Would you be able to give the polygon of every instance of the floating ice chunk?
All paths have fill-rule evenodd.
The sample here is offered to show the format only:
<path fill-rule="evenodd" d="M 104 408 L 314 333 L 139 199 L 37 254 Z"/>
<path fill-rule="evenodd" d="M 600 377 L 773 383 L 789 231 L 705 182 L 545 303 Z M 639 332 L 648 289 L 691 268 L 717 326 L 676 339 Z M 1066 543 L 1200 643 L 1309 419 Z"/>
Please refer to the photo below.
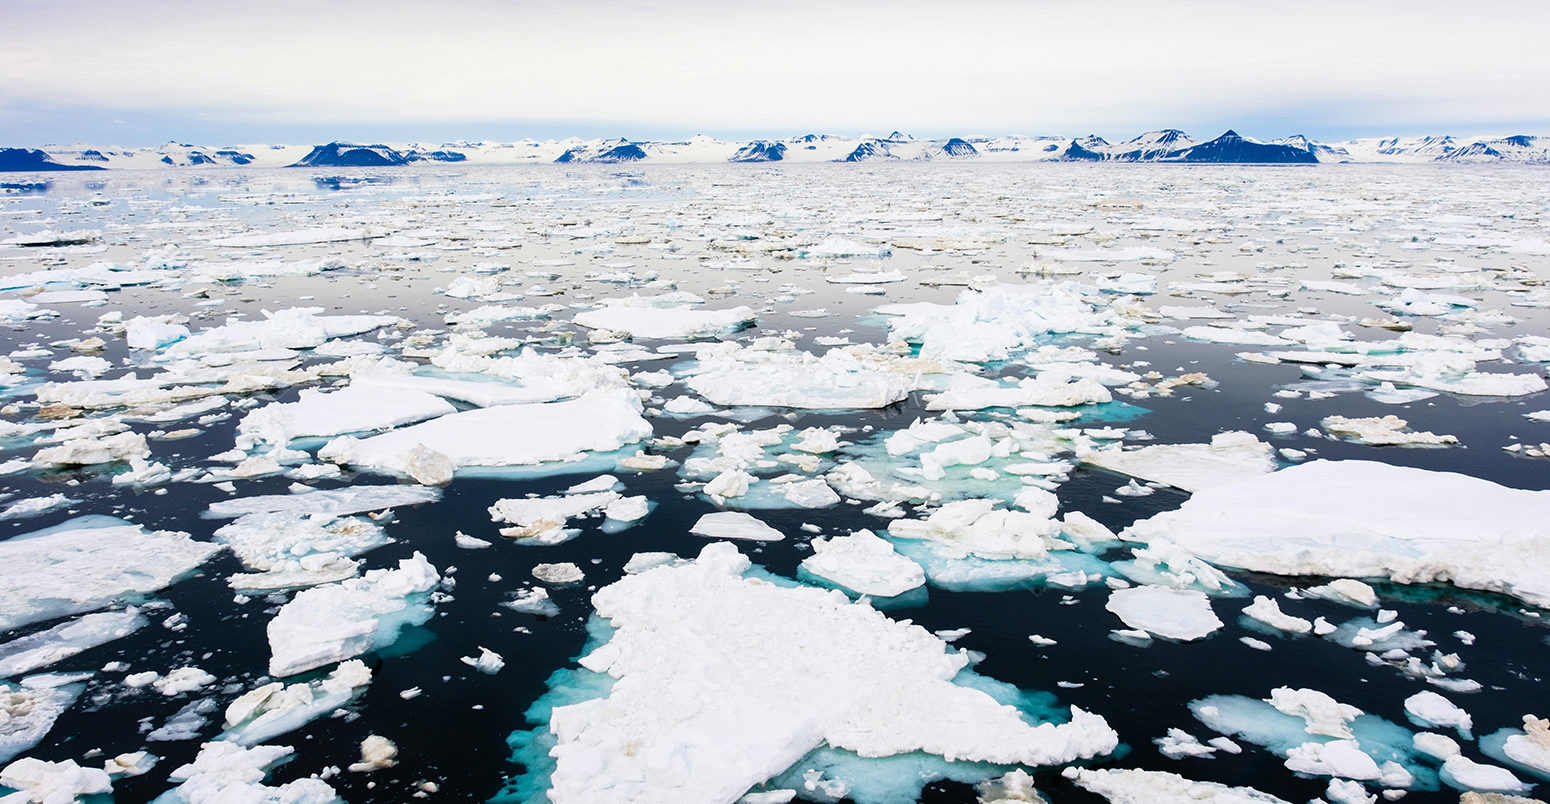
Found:
<path fill-rule="evenodd" d="M 503 606 L 520 613 L 549 617 L 558 615 L 560 611 L 557 605 L 551 600 L 547 590 L 540 587 L 519 590 L 514 593 L 511 600 L 502 603 Z M 627 564 L 625 572 L 631 571 Z"/>
<path fill-rule="evenodd" d="M 150 531 L 107 516 L 78 517 L 56 526 L 0 541 L 0 564 L 6 571 L 0 578 L 0 631 L 13 629 L 26 624 L 101 608 L 115 601 L 160 590 L 196 568 L 221 548 L 217 545 L 195 542 L 182 532 Z"/>
<path fill-rule="evenodd" d="M 1105 608 L 1114 613 L 1128 626 L 1156 636 L 1182 641 L 1191 641 L 1203 638 L 1221 628 L 1223 624 L 1211 609 L 1208 597 L 1203 592 L 1154 586 L 1142 586 L 1112 591 Z"/>
<path fill-rule="evenodd" d="M 1288 339 L 1259 330 L 1253 330 L 1230 326 L 1193 326 L 1184 328 L 1182 335 L 1191 340 L 1209 343 L 1254 346 L 1286 346 L 1294 343 Z"/>
<path fill-rule="evenodd" d="M 1404 707 L 1407 715 L 1413 723 L 1423 726 L 1452 727 L 1457 729 L 1461 736 L 1468 737 L 1472 728 L 1472 718 L 1468 713 L 1439 694 L 1428 690 L 1416 693 L 1405 700 Z"/>
<path fill-rule="evenodd" d="M 891 621 L 868 606 L 848 603 L 838 592 L 784 587 L 743 578 L 751 564 L 728 543 L 708 544 L 696 561 L 628 576 L 593 595 L 596 611 L 616 629 L 610 640 L 580 660 L 583 667 L 618 678 L 607 697 L 555 708 L 548 724 L 557 741 L 550 799 L 558 804 L 616 799 L 640 802 L 734 802 L 752 787 L 791 765 L 822 743 L 873 758 L 918 751 L 954 759 L 1025 764 L 1056 764 L 1112 751 L 1118 738 L 1101 718 L 1073 708 L 1071 723 L 1030 725 L 984 692 L 951 683 L 968 660 L 920 627 Z M 714 708 L 693 704 L 708 698 L 718 701 Z M 762 725 L 756 731 L 745 727 L 752 717 Z"/>
<path fill-rule="evenodd" d="M 352 558 L 389 542 L 380 527 L 364 519 L 320 514 L 306 515 L 290 512 L 248 514 L 214 532 L 216 542 L 228 545 L 245 565 L 258 573 L 235 575 L 227 582 L 235 588 L 255 590 L 293 588 L 343 580 L 356 575 L 357 563 Z"/>
<path fill-rule="evenodd" d="M 488 509 L 493 521 L 508 523 L 513 526 L 501 529 L 501 535 L 533 544 L 555 545 L 571 538 L 579 532 L 565 527 L 568 520 L 585 515 L 598 513 L 619 502 L 621 498 L 617 492 L 610 490 L 590 493 L 569 494 L 556 497 L 504 499 L 498 500 Z"/>
<path fill-rule="evenodd" d="M 789 344 L 760 342 L 747 346 L 729 342 L 699 349 L 697 365 L 685 380 L 685 385 L 712 403 L 725 406 L 753 405 L 807 409 L 882 408 L 900 401 L 918 386 L 921 374 L 939 373 L 950 369 L 940 364 L 885 354 L 872 347 L 857 346 L 831 349 L 819 356 L 789 348 Z"/>
<path fill-rule="evenodd" d="M 1351 578 L 1339 578 L 1327 584 L 1307 589 L 1306 591 L 1316 596 L 1353 606 L 1368 608 L 1375 608 L 1379 602 L 1376 592 L 1370 585 Z"/>
<path fill-rule="evenodd" d="M 1276 467 L 1271 446 L 1261 441 L 1252 434 L 1240 431 L 1228 431 L 1213 436 L 1209 444 L 1179 444 L 1153 445 L 1126 451 L 1117 446 L 1083 453 L 1079 456 L 1084 462 L 1143 479 L 1164 483 L 1191 492 L 1238 481 L 1250 476 L 1272 472 Z"/>
<path fill-rule="evenodd" d="M 1455 586 L 1512 594 L 1534 605 L 1550 605 L 1550 529 L 1550 492 L 1515 490 L 1468 476 L 1361 461 L 1314 461 L 1196 494 L 1180 508 L 1136 523 L 1122 535 L 1133 540 L 1168 539 L 1216 565 L 1280 574 L 1388 578 L 1401 583 L 1452 582 Z"/>
<path fill-rule="evenodd" d="M 75 702 L 84 689 L 84 685 L 76 683 L 59 683 L 56 677 L 45 675 L 26 678 L 18 684 L 0 681 L 0 764 L 37 745 L 51 729 L 56 719 Z"/>
<path fill-rule="evenodd" d="M 132 432 L 123 432 L 98 438 L 79 438 L 66 441 L 62 444 L 41 449 L 33 456 L 33 466 L 42 468 L 56 466 L 75 466 L 94 465 L 148 458 L 150 451 L 143 434 Z"/>
<path fill-rule="evenodd" d="M 569 562 L 543 563 L 533 566 L 532 575 L 539 581 L 553 585 L 567 585 L 580 583 L 585 577 L 583 572 L 576 564 Z"/>
<path fill-rule="evenodd" d="M 1336 778 L 1332 778 L 1326 790 L 1325 796 L 1331 804 L 1376 804 L 1378 796 L 1367 794 L 1366 790 L 1361 783 Z"/>
<path fill-rule="evenodd" d="M 152 686 L 163 695 L 173 697 L 200 690 L 216 681 L 216 677 L 198 667 L 188 666 L 174 669 L 152 682 Z"/>
<path fill-rule="evenodd" d="M 427 595 L 441 579 L 435 568 L 417 551 L 412 558 L 401 560 L 397 569 L 372 570 L 362 577 L 300 591 L 268 624 L 268 638 L 271 650 L 269 673 L 280 678 L 347 659 L 393 644 L 403 628 L 424 623 L 433 614 Z"/>
<path fill-rule="evenodd" d="M 1413 746 L 1417 752 L 1431 757 L 1440 761 L 1445 760 L 1449 757 L 1460 753 L 1460 747 L 1456 741 L 1443 735 L 1430 732 L 1421 732 L 1415 734 L 1412 739 Z"/>
<path fill-rule="evenodd" d="M 53 494 L 47 496 L 29 498 L 18 501 L 0 510 L 0 521 L 37 516 L 60 508 L 79 503 L 80 500 L 70 498 L 62 494 Z"/>
<path fill-rule="evenodd" d="M 1534 785 L 1521 781 L 1505 768 L 1477 763 L 1461 755 L 1449 756 L 1444 762 L 1440 774 L 1443 781 L 1460 790 L 1507 793 L 1509 794 L 1530 792 Z"/>
<path fill-rule="evenodd" d="M 820 537 L 811 541 L 814 554 L 801 562 L 802 569 L 859 594 L 881 597 L 895 597 L 925 584 L 925 574 L 919 565 L 895 552 L 891 544 L 867 530 L 859 530 L 848 536 L 827 539 Z"/>
<path fill-rule="evenodd" d="M 845 274 L 831 274 L 825 276 L 825 281 L 832 284 L 856 285 L 887 284 L 901 282 L 908 278 L 901 271 L 856 271 Z"/>
<path fill-rule="evenodd" d="M 995 559 L 1030 559 L 1043 557 L 1052 549 L 1068 549 L 1070 545 L 1058 539 L 1059 525 L 1042 511 L 1035 513 L 997 509 L 998 501 L 985 499 L 973 499 L 946 503 L 923 520 L 898 519 L 889 525 L 889 536 L 898 539 L 928 540 L 945 546 L 960 557 L 974 556 Z"/>
<path fill-rule="evenodd" d="M 1393 415 L 1379 417 L 1349 418 L 1332 414 L 1322 419 L 1319 425 L 1328 433 L 1354 443 L 1382 446 L 1429 446 L 1452 445 L 1459 443 L 1457 437 L 1450 435 L 1438 435 L 1434 433 L 1411 431 L 1406 420 Z"/>
<path fill-rule="evenodd" d="M 1505 729 L 1482 740 L 1482 748 L 1488 753 L 1500 759 L 1516 763 L 1543 778 L 1550 779 L 1550 719 L 1538 718 L 1532 715 L 1524 715 L 1522 733 L 1515 730 Z"/>
<path fill-rule="evenodd" d="M 223 248 L 256 248 L 325 243 L 373 239 L 386 236 L 389 232 L 376 228 L 312 227 L 312 228 L 290 231 L 264 231 L 212 239 L 209 244 Z"/>
<path fill-rule="evenodd" d="M 297 494 L 256 496 L 219 501 L 211 504 L 205 516 L 216 518 L 233 518 L 262 513 L 323 514 L 339 516 L 436 501 L 443 495 L 439 489 L 416 486 L 382 485 L 358 485 L 341 489 L 307 491 Z"/>
<path fill-rule="evenodd" d="M 326 461 L 409 475 L 411 453 L 418 446 L 446 456 L 454 467 L 493 467 L 576 461 L 592 451 L 612 451 L 651 435 L 651 426 L 641 415 L 642 405 L 633 391 L 598 388 L 572 400 L 549 403 L 508 405 L 461 412 L 364 439 L 343 436 L 329 443 L 317 454 Z"/>
<path fill-rule="evenodd" d="M 62 804 L 79 800 L 84 796 L 111 794 L 111 780 L 107 772 L 101 769 L 81 767 L 72 760 L 50 762 L 28 757 L 13 762 L 0 771 L 0 787 L 16 790 L 17 794 L 0 797 L 9 804 L 22 804 L 26 802 L 42 802 L 46 804 Z"/>
<path fill-rule="evenodd" d="M 66 659 L 83 651 L 126 636 L 147 624 L 148 620 L 133 608 L 122 612 L 105 612 L 87 615 L 63 624 L 0 644 L 0 678 L 12 678 Z"/>
<path fill-rule="evenodd" d="M 1333 737 L 1339 739 L 1353 739 L 1354 735 L 1348 723 L 1364 713 L 1359 708 L 1338 702 L 1329 695 L 1313 689 L 1281 687 L 1273 690 L 1267 702 L 1280 712 L 1300 718 L 1305 722 L 1305 730 L 1309 735 Z"/>
<path fill-rule="evenodd" d="M 266 684 L 237 697 L 225 710 L 225 730 L 220 739 L 246 746 L 253 746 L 301 727 L 310 722 L 333 712 L 364 692 L 372 677 L 370 669 L 361 661 L 354 659 L 342 662 L 328 677 L 288 685 L 278 681 Z"/>
<path fill-rule="evenodd" d="M 277 804 L 332 804 L 339 800 L 333 789 L 325 782 L 315 777 L 305 778 L 272 787 L 262 784 L 270 770 L 288 759 L 295 749 L 283 746 L 258 746 L 247 748 L 232 742 L 217 741 L 204 743 L 195 761 L 173 770 L 168 780 L 182 783 L 156 800 L 161 804 L 222 804 L 226 802 L 273 802 Z"/>
<path fill-rule="evenodd" d="M 1237 594 L 1243 588 L 1224 573 L 1190 553 L 1165 540 L 1156 540 L 1141 548 L 1133 548 L 1133 559 L 1114 562 L 1113 566 L 1127 578 L 1138 583 L 1182 589 L 1193 589 L 1211 594 Z"/>
<path fill-rule="evenodd" d="M 822 508 L 840 504 L 841 498 L 823 479 L 809 479 L 784 484 L 780 486 L 781 494 L 793 504 L 803 508 Z"/>
<path fill-rule="evenodd" d="M 979 290 L 967 290 L 951 305 L 924 303 L 885 305 L 874 311 L 890 317 L 890 337 L 920 345 L 920 355 L 925 358 L 984 362 L 1008 359 L 1016 352 L 1032 348 L 1051 335 L 1073 333 L 1107 333 L 1116 329 L 1116 316 L 1108 309 L 1095 306 L 1078 283 L 1043 281 L 1023 286 L 998 285 Z"/>
<path fill-rule="evenodd" d="M 1362 751 L 1357 741 L 1353 739 L 1343 739 L 1327 742 L 1308 742 L 1288 750 L 1285 766 L 1295 772 L 1311 775 L 1319 775 L 1361 780 L 1377 780 L 1383 775 L 1375 759 Z"/>
<path fill-rule="evenodd" d="M 162 351 L 163 356 L 171 357 L 250 352 L 271 349 L 304 349 L 316 347 L 331 339 L 359 334 L 398 323 L 400 319 L 393 316 L 356 315 L 330 316 L 320 315 L 324 308 L 291 308 L 274 311 L 263 311 L 265 319 L 258 321 L 233 320 L 224 325 L 201 331 L 165 346 Z"/>
<path fill-rule="evenodd" d="M 1253 603 L 1243 609 L 1244 614 L 1272 628 L 1294 634 L 1308 634 L 1313 630 L 1313 624 L 1309 620 L 1285 614 L 1280 609 L 1277 601 L 1267 596 L 1260 595 L 1255 597 Z"/>
<path fill-rule="evenodd" d="M 691 533 L 711 538 L 760 541 L 780 541 L 786 537 L 783 533 L 760 520 L 746 513 L 733 511 L 706 513 L 689 529 Z"/>
<path fill-rule="evenodd" d="M 1096 770 L 1081 768 L 1070 768 L 1064 774 L 1081 788 L 1104 797 L 1114 804 L 1289 804 L 1283 800 L 1251 788 L 1231 787 L 1211 782 L 1196 782 L 1172 773 L 1141 770 Z"/>
<path fill-rule="evenodd" d="M 274 403 L 260 407 L 246 414 L 238 425 L 237 447 L 243 450 L 265 445 L 282 446 L 295 438 L 332 436 L 348 433 L 380 431 L 453 413 L 457 410 L 438 396 L 415 390 L 399 390 L 378 386 L 352 386 L 326 393 L 313 389 L 302 390 L 298 401 L 291 403 Z"/>
<path fill-rule="evenodd" d="M 392 741 L 385 737 L 373 734 L 363 739 L 360 748 L 361 761 L 349 765 L 348 770 L 352 772 L 370 772 L 395 766 L 397 762 L 398 748 Z"/>
<path fill-rule="evenodd" d="M 485 674 L 493 675 L 499 672 L 505 665 L 505 661 L 501 655 L 481 646 L 479 646 L 480 656 L 476 657 L 460 657 L 461 662 Z"/>
<path fill-rule="evenodd" d="M 111 777 L 131 777 L 143 775 L 153 768 L 157 763 L 159 758 L 144 750 L 120 754 L 109 759 L 104 762 L 104 771 Z"/>
<path fill-rule="evenodd" d="M 817 244 L 809 246 L 800 250 L 800 254 L 805 257 L 869 257 L 880 258 L 888 256 L 893 252 L 888 246 L 864 244 L 840 237 L 830 237 Z"/>
<path fill-rule="evenodd" d="M 1219 750 L 1215 747 L 1201 743 L 1196 737 L 1180 729 L 1170 728 L 1165 736 L 1154 740 L 1160 752 L 1166 757 L 1172 759 L 1180 759 L 1190 757 L 1210 756 Z"/>
<path fill-rule="evenodd" d="M 51 362 L 48 367 L 49 371 L 66 372 L 76 372 L 78 377 L 89 378 L 94 378 L 112 369 L 113 363 L 99 356 L 91 355 L 78 355 Z"/>
<path fill-rule="evenodd" d="M 964 375 L 956 377 L 946 390 L 926 397 L 927 410 L 978 410 L 996 407 L 1013 408 L 1031 406 L 1071 407 L 1089 404 L 1103 404 L 1113 401 L 1112 393 L 1098 381 L 1090 377 L 1071 379 L 1052 374 L 1041 374 L 1034 377 L 1025 378 L 1012 385 L 1003 385 L 996 381 Z"/>
<path fill-rule="evenodd" d="M 629 298 L 604 300 L 599 308 L 577 314 L 574 319 L 575 323 L 585 328 L 624 333 L 633 338 L 646 339 L 685 339 L 711 337 L 736 331 L 754 323 L 756 316 L 751 308 L 741 306 L 723 310 L 700 310 L 687 306 L 657 306 L 651 299 Z"/>

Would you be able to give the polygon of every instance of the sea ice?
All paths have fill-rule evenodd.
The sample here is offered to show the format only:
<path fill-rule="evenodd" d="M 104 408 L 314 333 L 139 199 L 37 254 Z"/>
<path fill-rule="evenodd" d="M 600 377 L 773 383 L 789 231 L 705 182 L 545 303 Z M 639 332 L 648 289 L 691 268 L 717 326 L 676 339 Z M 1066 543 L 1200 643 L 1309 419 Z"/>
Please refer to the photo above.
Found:
<path fill-rule="evenodd" d="M 783 533 L 760 520 L 746 513 L 733 511 L 723 511 L 704 514 L 690 529 L 690 533 L 710 538 L 761 541 L 780 541 L 786 537 Z"/>
<path fill-rule="evenodd" d="M 1209 599 L 1203 592 L 1154 586 L 1142 586 L 1112 591 L 1105 607 L 1115 614 L 1129 627 L 1141 630 L 1153 635 L 1180 641 L 1192 641 L 1206 637 L 1223 626 L 1210 607 Z"/>
<path fill-rule="evenodd" d="M 210 505 L 206 516 L 213 518 L 234 518 L 252 514 L 273 513 L 289 513 L 299 515 L 323 514 L 339 516 L 435 501 L 443 494 L 438 489 L 415 486 L 391 485 L 357 485 L 347 488 L 324 490 L 311 490 L 296 494 L 247 497 L 218 501 Z"/>
<path fill-rule="evenodd" d="M 328 676 L 308 682 L 300 682 L 288 685 L 279 681 L 267 683 L 236 698 L 225 710 L 225 730 L 220 738 L 244 746 L 253 746 L 301 727 L 311 721 L 334 712 L 364 691 L 373 675 L 361 660 L 353 659 L 341 663 Z"/>
<path fill-rule="evenodd" d="M 697 560 L 628 576 L 593 595 L 594 607 L 615 629 L 610 640 L 579 660 L 584 668 L 617 678 L 607 697 L 554 708 L 549 725 L 557 741 L 550 799 L 558 804 L 609 800 L 734 802 L 752 787 L 788 767 L 822 743 L 875 758 L 920 750 L 952 759 L 1029 764 L 1057 764 L 1105 753 L 1116 747 L 1117 736 L 1100 717 L 1073 708 L 1071 723 L 1033 726 L 983 692 L 951 683 L 968 661 L 921 627 L 891 621 L 870 607 L 851 603 L 838 592 L 784 587 L 744 577 L 751 564 L 729 543 L 708 544 Z"/>
<path fill-rule="evenodd" d="M 651 435 L 651 425 L 641 416 L 642 404 L 633 391 L 598 388 L 574 399 L 559 402 L 509 405 L 465 411 L 360 440 L 347 435 L 336 438 L 318 452 L 320 459 L 403 475 L 434 484 L 451 479 L 438 472 L 430 474 L 420 471 L 427 451 L 444 457 L 452 468 L 513 466 L 581 460 L 588 451 L 610 452 Z"/>
<path fill-rule="evenodd" d="M 1161 444 L 1126 450 L 1117 446 L 1080 453 L 1079 458 L 1086 463 L 1147 480 L 1160 482 L 1191 492 L 1238 481 L 1250 476 L 1272 472 L 1276 467 L 1271 447 L 1248 432 L 1230 431 L 1214 435 L 1209 444 Z"/>
<path fill-rule="evenodd" d="M 221 549 L 218 545 L 193 541 L 187 534 L 165 531 L 151 531 L 111 517 L 90 516 L 74 518 L 57 526 L 0 541 L 0 566 L 6 569 L 0 577 L 0 632 L 31 623 L 100 608 L 116 601 L 160 590 L 199 566 Z"/>
<path fill-rule="evenodd" d="M 756 317 L 753 310 L 744 306 L 721 310 L 699 310 L 687 305 L 660 306 L 654 299 L 633 298 L 604 300 L 599 308 L 577 314 L 574 319 L 576 324 L 591 329 L 624 333 L 633 338 L 644 339 L 686 339 L 712 337 L 736 331 L 752 324 Z"/>
<path fill-rule="evenodd" d="M 1407 715 L 1416 725 L 1456 728 L 1461 736 L 1468 737 L 1472 727 L 1472 718 L 1468 713 L 1436 692 L 1427 690 L 1416 693 L 1405 700 L 1404 707 Z"/>
<path fill-rule="evenodd" d="M 419 390 L 400 390 L 378 386 L 352 386 L 326 393 L 313 389 L 302 390 L 298 401 L 291 403 L 274 403 L 260 407 L 246 414 L 238 425 L 237 447 L 241 449 L 268 446 L 282 447 L 295 438 L 333 436 L 349 433 L 380 431 L 453 413 L 456 409 L 440 397 Z"/>
<path fill-rule="evenodd" d="M 247 514 L 214 531 L 215 541 L 229 546 L 247 567 L 258 572 L 234 575 L 227 580 L 231 587 L 248 590 L 285 589 L 338 581 L 355 576 L 358 563 L 352 558 L 389 542 L 379 525 L 357 517 L 336 517 L 330 514 L 304 514 L 289 512 Z"/>
<path fill-rule="evenodd" d="M 1326 461 L 1320 460 L 1199 492 L 1179 508 L 1136 523 L 1120 535 L 1132 540 L 1168 539 L 1216 565 L 1280 574 L 1386 578 L 1403 583 L 1450 582 L 1457 586 L 1514 595 L 1536 606 L 1550 605 L 1550 506 L 1550 492 L 1517 490 L 1463 475 L 1360 461 Z"/>
<path fill-rule="evenodd" d="M 45 674 L 26 678 L 15 684 L 0 680 L 0 764 L 37 745 L 51 729 L 56 719 L 75 702 L 85 688 L 83 684 L 66 682 L 61 676 Z"/>
<path fill-rule="evenodd" d="M 1322 419 L 1319 424 L 1327 433 L 1351 442 L 1378 446 L 1430 446 L 1453 445 L 1458 443 L 1457 437 L 1450 435 L 1439 435 L 1430 432 L 1410 430 L 1407 421 L 1396 416 L 1354 418 L 1332 415 Z"/>
<path fill-rule="evenodd" d="M 724 343 L 698 349 L 696 363 L 685 380 L 685 386 L 714 404 L 726 406 L 767 406 L 806 409 L 879 409 L 898 402 L 919 386 L 921 375 L 944 372 L 951 368 L 938 363 L 888 355 L 872 347 L 856 346 L 830 349 L 821 356 L 792 349 L 784 342 L 765 338 L 752 344 Z"/>
<path fill-rule="evenodd" d="M 1284 800 L 1251 788 L 1227 786 L 1211 782 L 1196 782 L 1172 773 L 1131 769 L 1127 770 L 1100 770 L 1071 768 L 1064 773 L 1080 787 L 1102 796 L 1114 804 L 1289 804 Z"/>
<path fill-rule="evenodd" d="M 379 569 L 343 582 L 305 589 L 282 608 L 267 627 L 271 651 L 269 674 L 280 678 L 348 659 L 392 644 L 403 628 L 424 623 L 434 613 L 427 597 L 441 579 L 435 568 L 418 552 L 412 558 L 401 560 L 397 569 Z"/>
<path fill-rule="evenodd" d="M 895 552 L 889 543 L 868 530 L 859 530 L 846 537 L 816 538 L 810 543 L 814 554 L 801 562 L 801 569 L 859 594 L 881 597 L 894 597 L 925 584 L 925 574 L 919 565 Z"/>
<path fill-rule="evenodd" d="M 57 626 L 0 644 L 0 678 L 13 678 L 68 658 L 88 649 L 126 636 L 147 624 L 147 618 L 131 607 L 123 612 L 104 612 L 89 614 Z"/>
<path fill-rule="evenodd" d="M 39 802 L 43 804 L 65 804 L 79 800 L 85 796 L 103 795 L 111 792 L 111 780 L 107 772 L 101 769 L 82 767 L 72 760 L 49 762 L 29 757 L 17 760 L 0 771 L 0 787 L 16 790 L 17 794 L 0 796 L 0 800 L 9 804 L 23 804 L 27 802 Z"/>
<path fill-rule="evenodd" d="M 295 750 L 285 746 L 256 746 L 249 748 L 231 742 L 216 741 L 203 744 L 195 760 L 172 771 L 168 780 L 181 783 L 156 800 L 160 804 L 224 804 L 228 802 L 263 802 L 267 804 L 333 804 L 339 800 L 335 792 L 327 783 L 316 777 L 303 778 L 277 786 L 263 785 L 271 769 L 288 759 Z"/>

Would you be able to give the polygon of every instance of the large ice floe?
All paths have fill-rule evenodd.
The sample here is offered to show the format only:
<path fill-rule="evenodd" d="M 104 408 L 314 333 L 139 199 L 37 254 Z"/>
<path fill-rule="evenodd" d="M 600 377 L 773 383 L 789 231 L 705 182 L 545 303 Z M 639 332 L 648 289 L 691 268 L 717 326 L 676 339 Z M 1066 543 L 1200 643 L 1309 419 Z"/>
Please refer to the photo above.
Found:
<path fill-rule="evenodd" d="M 1353 460 L 1311 462 L 1198 492 L 1180 508 L 1136 523 L 1120 535 L 1134 541 L 1167 540 L 1219 566 L 1288 575 L 1317 575 L 1388 579 L 1403 583 L 1447 582 L 1463 588 L 1508 594 L 1540 607 L 1550 603 L 1550 491 L 1523 491 L 1463 475 Z"/>
<path fill-rule="evenodd" d="M 730 406 L 750 405 L 813 409 L 861 409 L 882 408 L 903 400 L 910 392 L 922 386 L 923 376 L 946 374 L 960 368 L 950 363 L 899 356 L 868 346 L 833 347 L 820 356 L 794 349 L 789 342 L 765 337 L 750 344 L 723 343 L 697 349 L 695 365 L 687 370 L 686 386 L 713 404 Z"/>
<path fill-rule="evenodd" d="M 576 324 L 591 329 L 622 333 L 632 338 L 645 339 L 684 339 L 710 337 L 735 331 L 753 323 L 755 319 L 754 310 L 744 306 L 721 310 L 700 310 L 692 306 L 703 302 L 691 294 L 669 294 L 665 297 L 645 298 L 638 297 L 605 300 L 599 308 L 577 314 L 574 319 Z"/>
<path fill-rule="evenodd" d="M 218 545 L 196 542 L 181 532 L 153 531 L 114 518 L 94 515 L 76 518 L 56 526 L 0 541 L 0 565 L 5 571 L 0 577 L 0 631 L 56 617 L 95 610 L 123 600 L 132 600 L 166 587 L 198 567 L 222 548 Z"/>
<path fill-rule="evenodd" d="M 555 803 L 618 800 L 641 802 L 732 802 L 823 744 L 871 758 L 921 752 L 956 760 L 1035 765 L 1059 764 L 1108 753 L 1118 741 L 1101 717 L 1072 708 L 1070 722 L 1033 724 L 980 690 L 954 682 L 969 660 L 920 627 L 894 621 L 835 592 L 781 585 L 746 575 L 751 563 L 728 542 L 708 545 L 695 561 L 657 567 L 614 583 L 593 596 L 597 614 L 614 628 L 608 640 L 580 659 L 583 668 L 615 678 L 606 696 L 554 708 L 547 725 L 556 739 L 548 798 Z"/>
<path fill-rule="evenodd" d="M 246 414 L 238 426 L 237 446 L 245 449 L 264 445 L 282 447 L 297 438 L 334 436 L 346 433 L 374 432 L 454 413 L 456 408 L 436 395 L 417 390 L 353 385 L 327 393 L 312 389 L 303 390 L 297 402 L 266 405 Z"/>
<path fill-rule="evenodd" d="M 319 451 L 319 457 L 333 462 L 407 476 L 428 484 L 447 483 L 458 468 L 524 466 L 550 462 L 574 462 L 591 452 L 609 452 L 643 439 L 652 432 L 650 424 L 641 416 L 642 405 L 633 391 L 598 388 L 574 399 L 550 403 L 514 404 L 454 413 L 430 421 L 362 439 L 342 435 Z"/>

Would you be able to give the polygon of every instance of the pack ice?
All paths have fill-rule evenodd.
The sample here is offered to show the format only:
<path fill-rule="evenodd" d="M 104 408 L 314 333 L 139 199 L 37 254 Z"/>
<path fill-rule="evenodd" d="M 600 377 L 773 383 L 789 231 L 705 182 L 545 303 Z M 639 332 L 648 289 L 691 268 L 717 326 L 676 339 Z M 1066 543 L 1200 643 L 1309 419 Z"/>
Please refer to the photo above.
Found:
<path fill-rule="evenodd" d="M 1550 491 L 1524 491 L 1456 473 L 1431 471 L 1359 460 L 1331 461 L 1319 460 L 1199 492 L 1177 509 L 1137 522 L 1120 535 L 1132 541 L 1170 541 L 1212 563 L 1227 567 L 1278 574 L 1390 579 L 1402 583 L 1448 582 L 1460 587 L 1509 594 L 1538 607 L 1550 603 Z"/>
<path fill-rule="evenodd" d="M 559 743 L 550 751 L 556 762 L 549 798 L 554 802 L 733 802 L 823 743 L 871 758 L 920 751 L 953 759 L 1036 765 L 1058 764 L 1109 752 L 1118 738 L 1101 717 L 1073 708 L 1070 723 L 1031 725 L 983 692 L 952 683 L 969 660 L 920 627 L 891 620 L 865 604 L 854 604 L 837 591 L 785 587 L 743 576 L 752 564 L 729 543 L 708 544 L 695 561 L 653 568 L 605 587 L 592 598 L 598 614 L 616 629 L 609 641 L 579 660 L 583 667 L 617 679 L 607 697 L 554 708 L 549 726 Z"/>

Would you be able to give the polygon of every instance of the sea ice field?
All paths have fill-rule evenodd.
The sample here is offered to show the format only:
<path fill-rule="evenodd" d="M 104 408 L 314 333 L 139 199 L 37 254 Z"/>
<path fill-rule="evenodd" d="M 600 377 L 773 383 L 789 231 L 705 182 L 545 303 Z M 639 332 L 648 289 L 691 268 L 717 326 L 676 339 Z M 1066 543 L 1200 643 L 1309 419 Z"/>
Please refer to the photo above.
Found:
<path fill-rule="evenodd" d="M 1544 168 L 1497 165 L 1240 166 L 844 164 L 114 170 L 0 184 L 0 801 L 668 803 L 1447 802 L 1542 797 L 1550 778 L 1550 392 L 1550 185 Z"/>

